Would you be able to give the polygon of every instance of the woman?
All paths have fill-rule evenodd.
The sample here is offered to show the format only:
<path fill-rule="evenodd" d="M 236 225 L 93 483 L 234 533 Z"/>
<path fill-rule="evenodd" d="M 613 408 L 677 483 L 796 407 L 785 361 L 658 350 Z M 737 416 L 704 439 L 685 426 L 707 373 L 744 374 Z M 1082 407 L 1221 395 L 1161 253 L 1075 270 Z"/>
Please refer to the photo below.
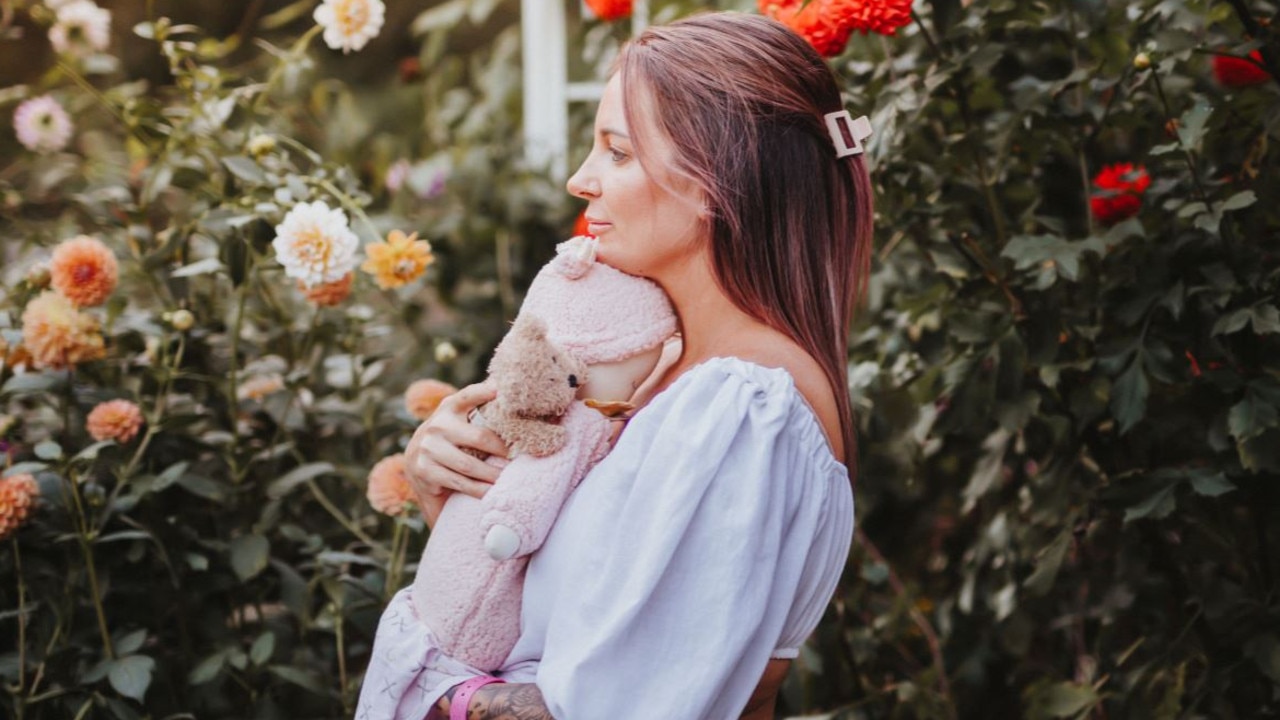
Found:
<path fill-rule="evenodd" d="M 839 91 L 829 68 L 805 41 L 772 19 L 738 14 L 708 14 L 649 29 L 623 50 L 598 109 L 593 149 L 567 188 L 588 203 L 586 214 L 603 262 L 662 285 L 680 317 L 683 347 L 657 373 L 611 453 L 582 481 L 527 571 L 520 640 L 496 683 L 443 656 L 414 624 L 406 597 L 396 596 L 381 622 L 357 717 L 567 718 L 572 719 L 772 717 L 774 697 L 790 660 L 817 623 L 842 570 L 854 527 L 850 473 L 855 442 L 845 375 L 847 327 L 868 266 L 871 219 L 870 190 L 857 130 L 842 111 Z M 467 412 L 492 398 L 492 387 L 475 384 L 447 400 L 411 441 L 406 462 L 430 522 L 450 491 L 481 496 L 497 471 L 458 448 L 506 453 L 499 438 L 466 422 Z"/>

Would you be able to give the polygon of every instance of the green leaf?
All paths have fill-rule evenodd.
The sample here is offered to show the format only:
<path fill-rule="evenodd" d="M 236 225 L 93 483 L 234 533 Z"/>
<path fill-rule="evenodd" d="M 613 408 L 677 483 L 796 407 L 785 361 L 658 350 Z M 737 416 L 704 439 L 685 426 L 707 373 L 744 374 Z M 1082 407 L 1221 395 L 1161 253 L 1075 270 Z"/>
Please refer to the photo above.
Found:
<path fill-rule="evenodd" d="M 1221 472 L 1199 472 L 1191 475 L 1190 483 L 1194 492 L 1202 496 L 1215 497 L 1235 490 L 1236 486 L 1226 479 L 1225 474 Z"/>
<path fill-rule="evenodd" d="M 120 638 L 113 641 L 114 651 L 116 655 L 121 656 L 129 655 L 137 651 L 145 641 L 147 632 L 144 628 L 127 634 Z"/>
<path fill-rule="evenodd" d="M 438 29 L 450 28 L 458 24 L 467 13 L 467 0 L 449 0 L 419 14 L 410 25 L 410 32 L 415 35 L 420 35 Z"/>
<path fill-rule="evenodd" d="M 271 631 L 267 631 L 258 637 L 254 642 L 251 647 L 249 655 L 250 659 L 254 665 L 259 666 L 263 665 L 269 661 L 274 650 L 275 644 L 275 636 Z"/>
<path fill-rule="evenodd" d="M 1208 120 L 1212 114 L 1213 108 L 1205 100 L 1201 99 L 1181 116 L 1177 132 L 1180 142 L 1185 149 L 1192 150 L 1197 149 L 1205 134 Z"/>
<path fill-rule="evenodd" d="M 222 503 L 228 495 L 228 489 L 225 484 L 200 475 L 188 474 L 182 476 L 177 483 L 182 488 L 196 495 L 212 501 Z"/>
<path fill-rule="evenodd" d="M 260 573 L 268 564 L 270 546 L 266 537 L 255 533 L 236 537 L 230 542 L 231 564 L 236 574 L 242 581 L 250 579 Z"/>
<path fill-rule="evenodd" d="M 58 443 L 51 440 L 45 440 L 36 444 L 34 451 L 37 457 L 43 460 L 56 460 L 61 458 L 63 454 L 62 448 Z"/>
<path fill-rule="evenodd" d="M 236 155 L 222 158 L 222 163 L 236 178 L 246 183 L 260 185 L 267 183 L 265 174 L 255 161 L 250 158 Z"/>
<path fill-rule="evenodd" d="M 177 269 L 169 273 L 171 277 L 183 278 L 206 274 L 219 272 L 225 269 L 224 265 L 217 257 L 211 257 L 200 260 Z"/>
<path fill-rule="evenodd" d="M 24 373 L 12 376 L 0 390 L 0 395 L 17 394 L 54 391 L 61 387 L 65 381 L 67 376 L 62 373 Z"/>
<path fill-rule="evenodd" d="M 1122 374 L 1113 387 L 1110 406 L 1112 413 L 1118 421 L 1120 433 L 1124 434 L 1145 417 L 1147 400 L 1150 388 L 1140 355 L 1130 365 L 1129 369 Z"/>
<path fill-rule="evenodd" d="M 226 662 L 226 653 L 223 649 L 205 658 L 190 671 L 187 678 L 188 684 L 193 685 L 199 685 L 210 681 L 217 677 Z"/>
<path fill-rule="evenodd" d="M 1071 544 L 1071 533 L 1069 528 L 1061 531 L 1048 546 L 1042 549 L 1038 555 L 1036 570 L 1024 581 L 1024 586 L 1028 592 L 1034 596 L 1043 596 L 1051 590 L 1062 563 Z"/>
<path fill-rule="evenodd" d="M 1280 312 L 1275 305 L 1264 304 L 1253 308 L 1250 317 L 1251 324 L 1255 333 L 1261 335 L 1265 334 L 1280 333 Z"/>
<path fill-rule="evenodd" d="M 1235 194 L 1222 203 L 1221 208 L 1223 212 L 1246 208 L 1256 203 L 1257 199 L 1256 194 L 1251 190 L 1246 190 Z"/>
<path fill-rule="evenodd" d="M 1218 319 L 1215 323 L 1211 332 L 1212 335 L 1232 334 L 1244 328 L 1250 321 L 1252 317 L 1252 308 L 1245 308 L 1233 312 Z"/>
<path fill-rule="evenodd" d="M 1168 516 L 1176 508 L 1176 499 L 1175 494 L 1177 483 L 1170 483 L 1159 490 L 1137 505 L 1126 509 L 1124 519 L 1126 524 L 1134 520 L 1150 517 L 1156 519 Z"/>
<path fill-rule="evenodd" d="M 151 657 L 140 655 L 134 655 L 117 659 L 112 663 L 108 676 L 111 686 L 122 695 L 143 702 L 147 690 L 150 685 L 155 662 Z"/>
<path fill-rule="evenodd" d="M 1228 414 L 1228 426 L 1230 434 L 1239 442 L 1247 441 L 1260 435 L 1268 429 L 1280 425 L 1280 414 L 1275 406 L 1262 397 L 1251 387 L 1246 393 L 1244 399 L 1232 406 Z"/>
<path fill-rule="evenodd" d="M 1089 686 L 1066 682 L 1062 682 L 1051 686 L 1040 695 L 1038 705 L 1041 710 L 1049 716 L 1058 718 L 1075 716 L 1098 703 L 1100 699 L 1096 692 Z"/>
<path fill-rule="evenodd" d="M 336 472 L 334 466 L 327 462 L 314 462 L 299 466 L 273 481 L 268 486 L 266 492 L 268 497 L 272 499 L 279 499 L 286 495 L 300 484 L 325 474 Z"/>
<path fill-rule="evenodd" d="M 90 461 L 96 459 L 102 448 L 117 444 L 112 440 L 105 440 L 97 442 L 86 447 L 77 453 L 72 459 Z"/>
<path fill-rule="evenodd" d="M 332 694 L 329 688 L 315 674 L 305 672 L 285 665 L 271 665 L 267 670 L 286 681 L 292 683 L 319 695 L 328 696 Z"/>

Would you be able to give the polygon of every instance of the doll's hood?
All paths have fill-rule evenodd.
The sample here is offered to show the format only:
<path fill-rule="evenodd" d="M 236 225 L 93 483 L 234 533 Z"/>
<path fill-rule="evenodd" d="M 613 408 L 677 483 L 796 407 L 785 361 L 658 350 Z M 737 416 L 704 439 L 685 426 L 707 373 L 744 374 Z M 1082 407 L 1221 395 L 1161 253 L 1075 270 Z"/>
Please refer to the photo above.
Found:
<path fill-rule="evenodd" d="M 531 314 L 544 320 L 548 326 L 548 338 L 588 364 L 621 360 L 660 345 L 676 331 L 676 318 L 668 298 L 661 288 L 649 280 L 629 275 L 595 260 L 595 238 L 579 236 L 557 245 L 557 256 L 543 267 L 532 283 L 520 311 L 520 315 Z"/>

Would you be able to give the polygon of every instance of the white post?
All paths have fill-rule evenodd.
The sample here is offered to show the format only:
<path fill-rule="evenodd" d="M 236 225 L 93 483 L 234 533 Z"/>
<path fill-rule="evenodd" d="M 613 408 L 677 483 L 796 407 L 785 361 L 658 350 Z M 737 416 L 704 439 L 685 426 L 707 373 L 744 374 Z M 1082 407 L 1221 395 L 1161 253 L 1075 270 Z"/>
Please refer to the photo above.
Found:
<path fill-rule="evenodd" d="M 525 157 L 531 168 L 546 168 L 558 182 L 567 178 L 568 105 L 567 88 L 567 51 L 564 0 L 521 0 L 523 98 Z"/>
<path fill-rule="evenodd" d="M 557 182 L 567 180 L 568 132 L 568 103 L 573 102 L 596 102 L 602 95 L 604 82 L 569 83 L 567 77 L 567 38 L 564 0 L 521 0 L 521 10 L 524 134 L 526 162 L 533 168 L 546 168 Z M 639 35 L 649 23 L 649 0 L 635 0 L 631 20 L 633 37 Z"/>

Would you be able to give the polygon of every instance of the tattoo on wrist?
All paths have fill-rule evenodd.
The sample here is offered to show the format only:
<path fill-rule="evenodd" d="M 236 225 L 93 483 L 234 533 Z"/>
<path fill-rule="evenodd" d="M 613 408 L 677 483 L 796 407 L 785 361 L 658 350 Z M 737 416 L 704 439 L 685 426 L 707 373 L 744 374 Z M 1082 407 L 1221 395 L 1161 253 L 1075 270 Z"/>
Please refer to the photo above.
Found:
<path fill-rule="evenodd" d="M 546 708 L 544 699 L 536 685 L 530 683 L 494 684 L 483 687 L 473 695 L 467 715 L 468 720 L 555 720 Z"/>

